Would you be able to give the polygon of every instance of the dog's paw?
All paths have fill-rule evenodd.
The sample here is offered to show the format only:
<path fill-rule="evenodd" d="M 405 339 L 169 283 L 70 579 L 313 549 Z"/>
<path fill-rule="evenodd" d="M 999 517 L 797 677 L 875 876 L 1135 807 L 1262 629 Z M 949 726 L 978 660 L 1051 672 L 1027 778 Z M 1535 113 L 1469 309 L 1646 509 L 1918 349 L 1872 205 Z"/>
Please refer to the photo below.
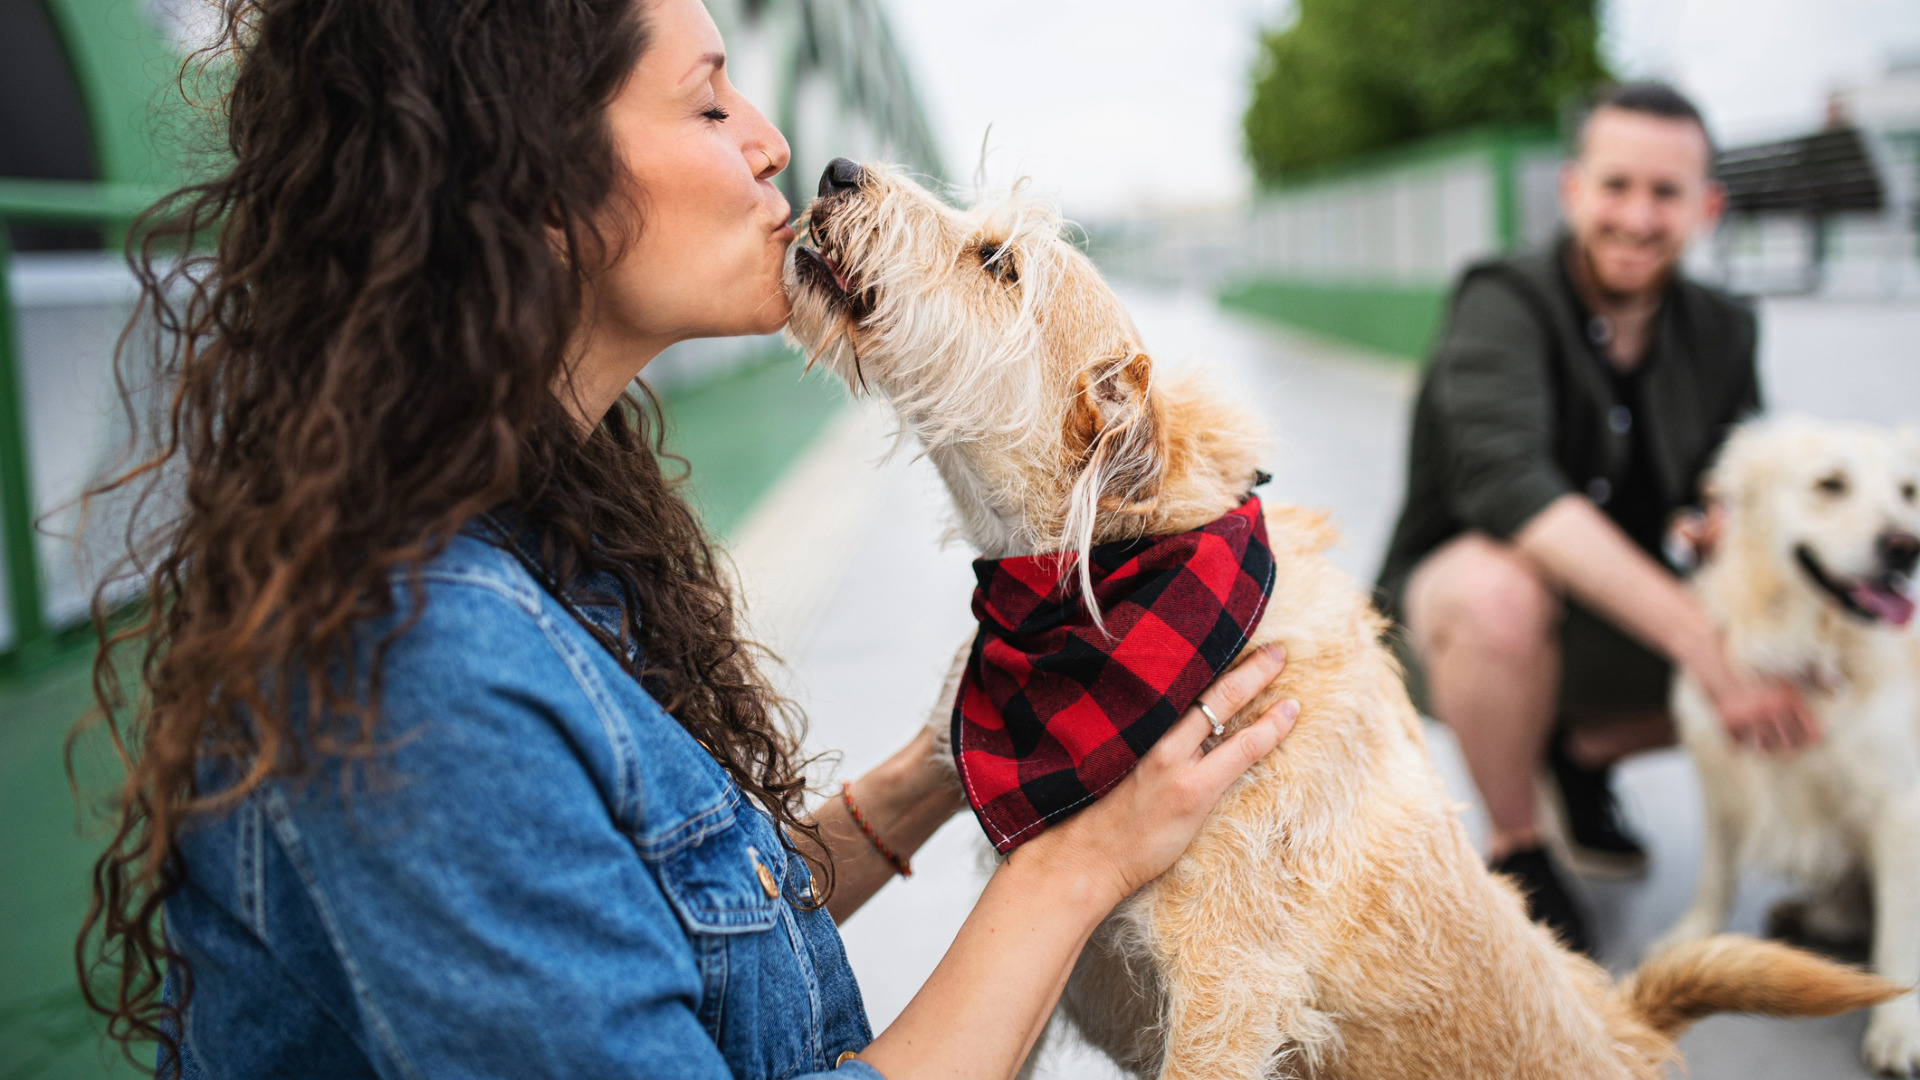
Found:
<path fill-rule="evenodd" d="M 1920 1001 L 1909 995 L 1875 1007 L 1863 1043 L 1863 1054 L 1869 1066 L 1880 1072 L 1900 1076 L 1920 1076 Z"/>
<path fill-rule="evenodd" d="M 950 725 L 928 724 L 928 730 L 931 735 L 932 746 L 930 761 L 934 772 L 957 786 L 960 782 L 957 766 L 953 756 Z"/>

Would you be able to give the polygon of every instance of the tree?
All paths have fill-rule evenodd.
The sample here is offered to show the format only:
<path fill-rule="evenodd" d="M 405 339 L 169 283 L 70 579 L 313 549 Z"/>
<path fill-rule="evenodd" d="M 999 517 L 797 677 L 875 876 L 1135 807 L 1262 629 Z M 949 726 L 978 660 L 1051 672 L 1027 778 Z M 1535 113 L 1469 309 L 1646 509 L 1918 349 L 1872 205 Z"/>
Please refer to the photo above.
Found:
<path fill-rule="evenodd" d="M 1599 51 L 1596 0 L 1298 0 L 1297 18 L 1284 29 L 1263 34 L 1253 99 L 1243 120 L 1247 153 L 1261 182 L 1271 183 L 1294 171 L 1422 137 L 1487 123 L 1554 123 L 1564 105 L 1609 77 Z"/>

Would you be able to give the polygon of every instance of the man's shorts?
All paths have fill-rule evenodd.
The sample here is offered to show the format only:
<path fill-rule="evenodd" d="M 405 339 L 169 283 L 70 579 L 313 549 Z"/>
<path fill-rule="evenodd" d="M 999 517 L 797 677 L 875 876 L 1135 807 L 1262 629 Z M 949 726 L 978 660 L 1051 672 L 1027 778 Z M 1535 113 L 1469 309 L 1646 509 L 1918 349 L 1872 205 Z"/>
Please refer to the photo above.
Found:
<path fill-rule="evenodd" d="M 1579 727 L 1620 713 L 1666 707 L 1674 669 L 1670 663 L 1592 612 L 1569 599 L 1561 629 L 1562 671 L 1557 718 L 1562 725 Z M 1432 716 L 1425 675 L 1404 624 L 1396 621 L 1388 640 L 1406 670 L 1408 690 L 1421 714 Z"/>

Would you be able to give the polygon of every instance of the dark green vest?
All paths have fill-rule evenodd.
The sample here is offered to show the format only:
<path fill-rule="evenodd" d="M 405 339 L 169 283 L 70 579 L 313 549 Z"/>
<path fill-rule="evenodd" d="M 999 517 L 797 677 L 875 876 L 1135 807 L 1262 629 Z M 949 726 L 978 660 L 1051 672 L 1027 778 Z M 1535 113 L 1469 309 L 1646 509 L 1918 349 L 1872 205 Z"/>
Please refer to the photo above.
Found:
<path fill-rule="evenodd" d="M 1627 467 L 1636 435 L 1608 422 L 1617 403 L 1608 360 L 1566 269 L 1566 238 L 1549 248 L 1467 269 L 1454 293 L 1448 321 L 1432 355 L 1414 411 L 1405 500 L 1379 579 L 1382 607 L 1395 614 L 1406 578 L 1427 553 L 1471 529 L 1507 540 L 1548 504 L 1571 491 L 1587 492 L 1600 503 L 1619 498 L 1630 480 Z M 1653 468 L 1638 472 L 1658 485 L 1657 501 L 1670 511 L 1698 501 L 1698 481 L 1733 424 L 1760 410 L 1755 356 L 1757 325 L 1751 307 L 1730 295 L 1675 276 L 1655 317 L 1633 411 Z"/>

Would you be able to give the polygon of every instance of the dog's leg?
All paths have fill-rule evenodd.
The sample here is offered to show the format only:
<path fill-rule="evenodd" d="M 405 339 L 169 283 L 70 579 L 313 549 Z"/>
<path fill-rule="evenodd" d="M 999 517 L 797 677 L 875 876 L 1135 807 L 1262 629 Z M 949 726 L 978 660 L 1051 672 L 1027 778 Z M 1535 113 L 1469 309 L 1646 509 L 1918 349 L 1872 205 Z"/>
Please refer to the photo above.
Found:
<path fill-rule="evenodd" d="M 1154 953 L 1165 1000 L 1164 1056 L 1160 1080 L 1264 1080 L 1284 1052 L 1302 1054 L 1311 1068 L 1317 1054 L 1338 1044 L 1333 1021 L 1310 1006 L 1311 979 L 1302 963 L 1288 958 L 1272 939 L 1272 930 L 1231 890 L 1215 889 L 1176 898 L 1163 897 L 1153 913 Z"/>
<path fill-rule="evenodd" d="M 1811 897 L 1804 907 L 1801 918 L 1801 930 L 1810 940 L 1836 946 L 1866 945 L 1872 938 L 1871 877 L 1856 871 L 1845 876 Z"/>
<path fill-rule="evenodd" d="M 1677 923 L 1648 948 L 1647 953 L 1651 957 L 1677 945 L 1709 936 L 1722 930 L 1736 896 L 1739 879 L 1739 855 L 1743 831 L 1731 799 L 1716 796 L 1730 780 L 1723 779 L 1718 783 L 1702 769 L 1703 789 L 1706 799 L 1699 873 L 1694 902 Z"/>
<path fill-rule="evenodd" d="M 1910 792 L 1897 799 L 1877 820 L 1870 835 L 1874 913 L 1873 967 L 1877 974 L 1909 986 L 1920 983 L 1920 792 Z M 1912 992 L 1875 1007 L 1862 1048 L 1870 1065 L 1879 1070 L 1908 1076 L 1920 1070 L 1920 999 Z"/>
<path fill-rule="evenodd" d="M 1097 929 L 1080 956 L 1064 992 L 1055 1022 L 1064 1014 L 1086 1043 L 1106 1054 L 1117 1067 L 1140 1080 L 1157 1075 L 1161 1066 L 1162 1041 L 1161 1030 L 1164 1005 L 1152 955 L 1147 945 L 1142 915 L 1151 908 L 1149 887 L 1147 896 L 1137 896 L 1124 904 Z"/>

